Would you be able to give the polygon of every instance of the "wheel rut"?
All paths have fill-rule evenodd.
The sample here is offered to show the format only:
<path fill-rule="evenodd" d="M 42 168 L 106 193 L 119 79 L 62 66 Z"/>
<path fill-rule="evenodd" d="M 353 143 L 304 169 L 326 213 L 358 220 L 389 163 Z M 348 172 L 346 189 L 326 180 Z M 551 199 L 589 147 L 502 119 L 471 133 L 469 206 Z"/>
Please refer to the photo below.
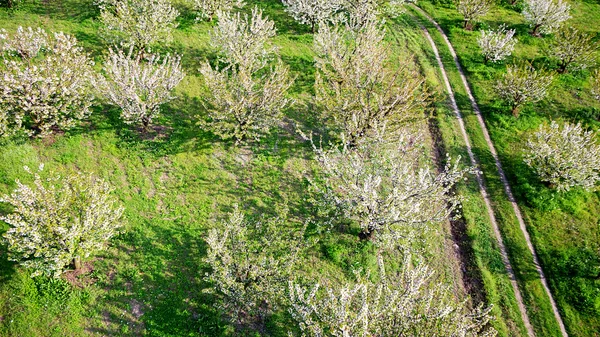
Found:
<path fill-rule="evenodd" d="M 494 234 L 501 252 L 502 261 L 509 276 L 510 280 L 524 324 L 530 337 L 534 337 L 535 333 L 527 315 L 523 299 L 516 280 L 514 270 L 508 258 L 507 250 L 499 230 L 498 224 L 492 207 L 490 198 L 484 183 L 482 173 L 478 171 L 475 176 L 477 181 L 480 193 L 483 197 L 488 215 L 492 224 Z M 431 46 L 442 75 L 442 79 L 445 87 L 449 95 L 450 103 L 452 109 L 459 123 L 460 129 L 469 157 L 470 162 L 472 166 L 480 166 L 472 150 L 471 142 L 466 130 L 465 124 L 458 106 L 443 63 L 436 45 L 434 41 L 426 28 L 420 24 L 423 33 L 429 42 Z M 421 11 L 415 6 L 417 10 Z"/>
<path fill-rule="evenodd" d="M 544 273 L 539 262 L 538 256 L 533 246 L 522 215 L 514 197 L 509 183 L 480 111 L 454 49 L 447 36 L 437 22 L 419 7 L 410 5 L 428 19 L 436 28 L 442 36 L 452 56 L 459 73 L 473 110 L 483 133 L 488 148 L 494 159 L 496 167 L 506 194 L 516 216 L 518 220 L 520 229 L 525 238 L 528 248 L 532 254 L 535 267 L 540 277 L 543 287 L 549 298 L 555 318 L 558 323 L 563 336 L 568 337 L 568 335 L 554 299 L 551 293 Z M 503 241 L 487 190 L 484 184 L 482 174 L 478 173 L 476 177 L 482 197 L 483 196 L 490 219 L 493 225 L 493 229 L 501 251 L 502 258 L 511 281 L 524 323 L 530 336 L 535 336 L 534 331 L 527 315 L 522 296 L 517 284 L 513 268 L 509 261 L 507 251 Z M 440 67 L 445 85 L 450 97 L 452 107 L 457 117 L 472 165 L 477 165 L 477 161 L 472 151 L 471 145 L 461 113 L 458 107 L 437 47 L 426 28 L 421 25 L 423 31 L 430 43 Z"/>

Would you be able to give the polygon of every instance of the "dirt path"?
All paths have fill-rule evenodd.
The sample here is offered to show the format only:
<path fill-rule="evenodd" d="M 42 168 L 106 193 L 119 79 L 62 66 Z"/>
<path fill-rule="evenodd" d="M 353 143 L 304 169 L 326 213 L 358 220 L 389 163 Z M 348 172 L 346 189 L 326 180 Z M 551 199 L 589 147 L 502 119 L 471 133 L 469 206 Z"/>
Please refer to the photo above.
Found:
<path fill-rule="evenodd" d="M 445 33 L 437 23 L 431 17 L 418 7 L 412 6 L 421 13 L 433 24 L 443 37 L 449 49 L 459 73 L 474 112 L 477 118 L 489 149 L 493 157 L 502 183 L 506 194 L 512 206 L 529 249 L 533 256 L 535 266 L 538 272 L 544 288 L 550 300 L 554 315 L 560 327 L 563 336 L 568 337 L 564 324 L 558 310 L 557 306 L 549 289 L 546 278 L 542 269 L 536 252 L 533 246 L 520 210 L 517 204 L 490 136 L 478 106 L 471 91 L 465 75 L 453 47 Z M 482 177 L 478 173 L 477 178 L 482 196 L 484 197 L 487 209 L 494 227 L 494 231 L 500 245 L 503 260 L 508 271 L 513 285 L 522 316 L 530 336 L 535 336 L 526 313 L 522 298 L 515 279 L 513 270 L 508 259 L 507 253 L 493 212 L 487 191 L 483 183 Z M 443 74 L 445 84 L 451 98 L 452 106 L 457 116 L 472 164 L 476 164 L 476 160 L 472 152 L 470 142 L 460 112 L 458 108 L 444 68 L 440 57 L 434 42 L 426 29 L 422 27 L 424 32 L 431 44 Z"/>
<path fill-rule="evenodd" d="M 504 264 L 510 279 L 521 314 L 523 320 L 528 332 L 528 335 L 532 337 L 535 336 L 534 332 L 527 315 L 523 300 L 514 275 L 514 271 L 509 261 L 506 248 L 499 230 L 496 218 L 493 211 L 488 193 L 483 182 L 483 178 L 481 172 L 477 172 L 476 177 L 480 192 L 485 202 L 486 208 L 491 222 L 493 226 L 494 233 L 501 251 L 502 260 Z M 457 118 L 470 160 L 472 166 L 479 166 L 472 150 L 470 139 L 466 131 L 465 125 L 458 107 L 448 78 L 437 48 L 431 36 L 425 27 L 421 26 L 424 34 L 430 43 L 441 71 L 444 83 L 449 95 L 451 106 Z"/>

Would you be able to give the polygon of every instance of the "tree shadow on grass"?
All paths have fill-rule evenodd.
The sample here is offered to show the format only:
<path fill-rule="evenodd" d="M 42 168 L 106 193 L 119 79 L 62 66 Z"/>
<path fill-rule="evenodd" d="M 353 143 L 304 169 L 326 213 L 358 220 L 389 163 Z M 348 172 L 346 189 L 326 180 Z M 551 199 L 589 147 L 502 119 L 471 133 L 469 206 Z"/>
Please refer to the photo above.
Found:
<path fill-rule="evenodd" d="M 268 17 L 275 22 L 277 33 L 281 34 L 298 35 L 311 33 L 311 26 L 300 24 L 284 11 L 285 7 L 280 0 L 248 0 L 243 11 L 249 13 L 254 6 L 256 5 L 263 10 L 263 15 Z"/>
<path fill-rule="evenodd" d="M 88 19 L 93 18 L 98 16 L 100 12 L 97 6 L 95 6 L 93 0 L 37 0 L 35 1 L 27 1 L 23 7 L 26 8 L 29 13 L 48 16 L 54 19 L 67 20 L 75 22 L 82 22 Z"/>
<path fill-rule="evenodd" d="M 16 264 L 8 260 L 8 250 L 6 244 L 0 244 L 0 283 L 8 281 L 12 276 L 15 272 L 15 268 Z M 0 238 L 6 231 L 0 230 Z"/>
<path fill-rule="evenodd" d="M 100 57 L 101 57 L 107 52 L 109 47 L 105 43 L 99 34 L 91 34 L 81 30 L 78 30 L 73 33 L 75 37 L 78 41 L 88 52 L 91 51 L 92 58 L 93 56 L 96 62 L 101 63 Z"/>
<path fill-rule="evenodd" d="M 180 94 L 177 98 L 161 107 L 161 114 L 153 121 L 149 130 L 144 130 L 138 125 L 129 125 L 123 122 L 120 115 L 122 109 L 111 106 L 100 106 L 96 107 L 90 123 L 70 131 L 71 134 L 85 133 L 90 130 L 114 130 L 120 137 L 119 146 L 130 148 L 132 147 L 141 149 L 154 156 L 161 156 L 190 151 L 195 151 L 208 148 L 216 138 L 215 136 L 198 125 L 198 116 L 205 110 L 200 101 L 197 97 L 192 97 L 186 94 Z"/>
<path fill-rule="evenodd" d="M 292 57 L 282 56 L 282 60 L 289 66 L 292 71 L 293 76 L 297 76 L 289 92 L 292 94 L 300 94 L 307 93 L 313 96 L 314 92 L 314 87 L 315 73 L 316 69 L 314 65 L 314 61 L 312 58 L 300 57 Z"/>
<path fill-rule="evenodd" d="M 119 255 L 112 258 L 117 260 L 118 266 L 105 264 L 102 268 L 109 273 L 105 286 L 107 307 L 111 308 L 109 312 L 104 312 L 103 325 L 89 329 L 95 333 L 158 336 L 186 336 L 199 334 L 204 335 L 221 335 L 223 328 L 219 313 L 215 308 L 215 299 L 204 291 L 208 286 L 201 278 L 208 270 L 202 259 L 206 254 L 206 245 L 201 236 L 202 230 L 192 225 L 177 220 L 161 219 L 155 218 L 129 231 L 119 239 Z"/>

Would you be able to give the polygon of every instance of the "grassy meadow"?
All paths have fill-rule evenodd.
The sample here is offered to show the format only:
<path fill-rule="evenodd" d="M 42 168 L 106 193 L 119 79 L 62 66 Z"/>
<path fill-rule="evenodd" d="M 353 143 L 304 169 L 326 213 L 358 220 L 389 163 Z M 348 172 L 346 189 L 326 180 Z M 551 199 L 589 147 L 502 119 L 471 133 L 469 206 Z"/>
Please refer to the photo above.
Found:
<path fill-rule="evenodd" d="M 176 99 L 165 106 L 152 131 L 146 133 L 122 123 L 118 109 L 98 103 L 90 120 L 73 130 L 44 139 L 20 139 L 0 144 L 0 194 L 9 193 L 15 186 L 15 180 L 31 181 L 22 166 L 36 167 L 42 162 L 49 172 L 67 172 L 73 169 L 96 173 L 116 187 L 116 194 L 125 207 L 125 232 L 112 240 L 109 250 L 86 262 L 83 274 L 70 272 L 60 279 L 30 278 L 26 271 L 6 259 L 6 247 L 0 247 L 0 336 L 211 336 L 258 335 L 254 331 L 239 332 L 223 319 L 215 304 L 216 299 L 204 290 L 211 286 L 202 280 L 209 267 L 203 262 L 207 247 L 202 237 L 238 204 L 251 220 L 288 213 L 287 226 L 298 227 L 315 216 L 307 179 L 316 168 L 311 147 L 296 132 L 297 128 L 322 134 L 323 128 L 317 124 L 311 100 L 314 78 L 311 28 L 296 24 L 284 11 L 278 0 L 248 1 L 245 12 L 256 4 L 277 23 L 278 35 L 275 40 L 283 60 L 289 65 L 297 78 L 290 94 L 297 100 L 278 128 L 260 142 L 244 146 L 222 141 L 201 125 L 207 115 L 200 101 L 206 90 L 198 70 L 203 61 L 216 58 L 216 52 L 210 47 L 208 33 L 216 23 L 197 22 L 188 4 L 176 1 L 175 5 L 181 13 L 173 43 L 154 50 L 181 54 L 187 76 L 176 90 Z M 25 0 L 16 11 L 0 10 L 0 27 L 12 32 L 19 26 L 38 26 L 50 31 L 62 31 L 74 35 L 95 60 L 98 70 L 108 47 L 99 35 L 98 11 L 91 0 L 43 1 Z M 376 270 L 375 246 L 358 238 L 358 229 L 322 231 L 316 223 L 308 232 L 320 240 L 302 260 L 302 276 L 332 283 L 352 280 L 353 269 Z M 455 288 L 458 295 L 464 294 L 459 263 L 453 253 L 449 226 L 443 226 L 423 244 L 426 261 L 435 269 L 437 279 Z M 388 24 L 394 55 L 405 58 L 418 51 L 423 36 L 410 20 L 404 18 Z M 281 312 L 268 320 L 265 335 L 284 336 L 294 328 L 287 313 Z M 417 64 L 434 81 L 436 71 Z M 400 262 L 391 260 L 387 269 L 396 271 Z M 506 324 L 500 315 L 493 325 Z M 7 227 L 0 223 L 0 235 Z M 429 134 L 429 129 L 423 124 L 423 132 Z"/>
<path fill-rule="evenodd" d="M 451 4 L 424 2 L 419 5 L 438 21 L 449 37 L 467 74 L 471 86 L 527 224 L 530 234 L 569 334 L 573 336 L 600 336 L 600 281 L 597 276 L 600 269 L 600 212 L 599 193 L 573 189 L 566 193 L 557 193 L 541 183 L 523 161 L 524 141 L 543 123 L 549 124 L 551 120 L 580 122 L 586 127 L 596 130 L 600 125 L 600 103 L 591 96 L 589 84 L 590 70 L 574 71 L 556 76 L 548 97 L 539 103 L 526 105 L 518 118 L 511 116 L 509 107 L 505 106 L 493 92 L 494 81 L 504 72 L 506 64 L 521 60 L 530 61 L 534 66 L 557 69 L 555 61 L 548 59 L 545 51 L 552 36 L 536 38 L 529 35 L 530 30 L 520 13 L 520 4 L 515 7 L 503 3 L 492 8 L 471 33 L 462 29 L 462 18 Z M 528 309 L 528 314 L 539 336 L 560 336 L 548 302 L 532 264 L 530 255 L 496 173 L 493 159 L 487 150 L 478 126 L 457 74 L 450 74 L 452 84 L 457 93 L 457 101 L 465 116 L 467 127 L 474 144 L 474 150 L 481 161 L 487 184 L 494 200 L 497 215 Z M 516 29 L 518 42 L 515 53 L 504 62 L 485 65 L 476 42 L 480 29 L 496 28 L 504 23 L 511 29 Z M 600 4 L 592 1 L 570 1 L 572 18 L 566 23 L 595 36 L 594 41 L 600 41 Z M 452 69 L 453 62 L 447 51 L 444 62 Z M 442 39 L 438 37 L 438 45 L 442 45 Z"/>
<path fill-rule="evenodd" d="M 116 187 L 116 194 L 125 207 L 125 232 L 111 241 L 110 248 L 85 264 L 86 274 L 67 273 L 62 279 L 30 278 L 27 272 L 7 260 L 5 247 L 0 246 L 0 336 L 233 336 L 241 333 L 223 319 L 203 278 L 209 267 L 202 261 L 207 252 L 204 237 L 208 229 L 217 225 L 237 203 L 251 220 L 288 213 L 286 225 L 297 228 L 316 216 L 307 179 L 318 169 L 310 145 L 301 139 L 296 129 L 324 134 L 312 102 L 314 71 L 311 28 L 295 22 L 284 10 L 280 0 L 248 0 L 245 12 L 257 4 L 276 24 L 278 34 L 274 41 L 284 62 L 290 66 L 296 81 L 290 92 L 297 103 L 287 110 L 283 122 L 260 142 L 242 146 L 220 140 L 200 123 L 207 117 L 201 99 L 207 93 L 198 70 L 203 62 L 217 57 L 209 42 L 209 32 L 216 23 L 198 22 L 187 1 L 173 1 L 180 14 L 172 43 L 153 50 L 181 54 L 186 76 L 176 90 L 176 99 L 165 105 L 151 132 L 145 133 L 120 121 L 118 109 L 98 102 L 89 121 L 68 132 L 43 139 L 23 139 L 0 143 L 0 195 L 13 190 L 16 180 L 31 181 L 23 169 L 45 163 L 47 171 L 64 172 L 74 169 L 96 173 Z M 600 104 L 590 96 L 589 69 L 557 76 L 549 98 L 523 108 L 519 118 L 514 118 L 491 90 L 495 79 L 503 73 L 506 63 L 525 58 L 537 66 L 556 67 L 543 51 L 551 37 L 532 38 L 517 6 L 497 4 L 472 33 L 462 29 L 462 19 L 451 4 L 422 1 L 418 4 L 439 22 L 450 37 L 467 75 L 526 221 L 528 229 L 570 335 L 600 337 L 600 194 L 576 189 L 559 195 L 541 183 L 521 159 L 525 139 L 541 124 L 553 119 L 580 122 L 592 129 L 600 127 Z M 415 10 L 385 23 L 394 57 L 412 60 L 426 80 L 426 88 L 431 94 L 429 121 L 421 126 L 431 153 L 431 165 L 447 154 L 469 160 L 431 49 L 419 26 L 426 26 L 437 43 L 486 180 L 532 324 L 538 336 L 560 336 L 560 332 L 511 209 L 449 53 L 440 36 Z M 502 337 L 527 335 L 475 180 L 471 178 L 456 188 L 467 199 L 461 211 L 462 219 L 444 225 L 423 244 L 424 258 L 436 271 L 437 279 L 453 287 L 457 295 L 469 295 L 475 303 L 492 304 L 495 318 L 491 323 Z M 91 0 L 23 0 L 17 10 L 0 9 L 0 27 L 12 32 L 21 25 L 71 33 L 92 56 L 99 70 L 108 46 L 99 34 L 99 12 Z M 301 260 L 302 277 L 333 283 L 352 280 L 352 270 L 376 271 L 375 246 L 358 238 L 358 228 L 322 230 L 316 223 L 307 234 L 320 240 Z M 479 28 L 495 28 L 504 23 L 516 29 L 519 42 L 515 54 L 503 63 L 484 65 L 476 43 Z M 600 38 L 600 2 L 571 1 L 573 17 L 569 23 Z M 294 328 L 287 313 L 280 312 L 268 320 L 265 335 L 283 337 Z M 401 261 L 388 261 L 392 272 Z M 257 337 L 259 333 L 245 330 L 244 335 Z M 0 235 L 7 229 L 0 222 Z"/>

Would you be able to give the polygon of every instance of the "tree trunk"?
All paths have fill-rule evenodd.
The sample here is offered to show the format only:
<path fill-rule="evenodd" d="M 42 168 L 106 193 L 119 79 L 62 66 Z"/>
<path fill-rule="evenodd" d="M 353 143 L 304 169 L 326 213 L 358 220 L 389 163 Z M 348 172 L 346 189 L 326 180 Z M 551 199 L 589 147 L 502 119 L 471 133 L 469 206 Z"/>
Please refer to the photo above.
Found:
<path fill-rule="evenodd" d="M 373 236 L 375 232 L 375 228 L 373 228 L 370 226 L 368 226 L 367 229 L 366 229 L 360 233 L 359 234 L 359 238 L 362 240 L 369 240 L 369 241 L 373 239 Z"/>
<path fill-rule="evenodd" d="M 564 61 L 560 63 L 559 66 L 558 72 L 561 74 L 563 74 L 567 72 L 568 63 Z"/>
<path fill-rule="evenodd" d="M 143 128 L 144 132 L 149 132 L 150 130 L 150 119 L 146 117 L 143 117 L 142 120 Z"/>
<path fill-rule="evenodd" d="M 77 270 L 81 270 L 82 266 L 81 256 L 77 256 L 75 258 L 74 256 L 73 263 L 76 271 Z"/>
<path fill-rule="evenodd" d="M 519 116 L 519 110 L 520 106 L 518 105 L 514 105 L 512 108 L 511 112 L 515 118 L 518 118 Z"/>
<path fill-rule="evenodd" d="M 535 25 L 531 33 L 532 36 L 537 37 L 541 37 L 541 35 L 538 31 L 541 25 L 540 24 L 536 24 L 538 25 Z"/>
<path fill-rule="evenodd" d="M 465 19 L 464 22 L 464 29 L 469 30 L 467 31 L 471 31 L 473 30 L 473 26 L 471 22 L 470 21 Z"/>

